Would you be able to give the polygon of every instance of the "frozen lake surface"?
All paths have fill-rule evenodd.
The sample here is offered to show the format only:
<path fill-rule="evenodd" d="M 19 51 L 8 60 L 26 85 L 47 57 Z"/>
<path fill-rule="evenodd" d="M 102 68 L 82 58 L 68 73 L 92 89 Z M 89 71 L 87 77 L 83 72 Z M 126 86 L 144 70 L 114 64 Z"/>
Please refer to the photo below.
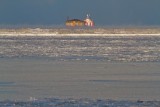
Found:
<path fill-rule="evenodd" d="M 58 60 L 99 60 L 107 61 L 133 62 L 159 62 L 160 60 L 160 37 L 158 36 L 112 36 L 102 36 L 98 37 L 94 36 L 93 37 L 87 36 L 76 36 L 68 37 L 70 36 L 65 37 L 65 36 L 61 37 L 47 36 L 49 37 L 37 36 L 39 37 L 34 36 L 28 37 L 29 36 L 24 37 L 6 36 L 0 36 L 0 57 L 3 58 L 10 57 L 8 58 L 19 57 L 33 57 L 48 58 Z"/>
<path fill-rule="evenodd" d="M 19 107 L 45 107 L 43 106 L 52 107 L 60 106 L 65 107 L 106 107 L 104 106 L 113 107 L 160 107 L 160 62 L 160 37 L 156 36 L 103 36 L 99 37 L 95 36 L 74 36 L 61 37 L 47 36 L 28 36 L 24 37 L 8 36 L 0 36 L 0 106 L 6 107 L 10 107 L 14 106 Z"/>

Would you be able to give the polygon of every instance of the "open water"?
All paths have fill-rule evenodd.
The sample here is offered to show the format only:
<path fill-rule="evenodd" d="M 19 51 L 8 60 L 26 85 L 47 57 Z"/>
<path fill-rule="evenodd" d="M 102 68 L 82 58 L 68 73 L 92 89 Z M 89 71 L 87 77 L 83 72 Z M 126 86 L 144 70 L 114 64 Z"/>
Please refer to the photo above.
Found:
<path fill-rule="evenodd" d="M 58 106 L 67 107 L 114 107 L 160 107 L 160 70 L 160 36 L 94 36 L 74 36 L 68 37 L 63 36 L 59 37 L 49 36 L 26 36 L 22 37 L 14 36 L 0 36 L 0 106 L 6 107 L 10 107 L 14 106 L 19 107 L 60 107 Z M 111 100 L 105 100 L 107 99 L 113 99 Z"/>

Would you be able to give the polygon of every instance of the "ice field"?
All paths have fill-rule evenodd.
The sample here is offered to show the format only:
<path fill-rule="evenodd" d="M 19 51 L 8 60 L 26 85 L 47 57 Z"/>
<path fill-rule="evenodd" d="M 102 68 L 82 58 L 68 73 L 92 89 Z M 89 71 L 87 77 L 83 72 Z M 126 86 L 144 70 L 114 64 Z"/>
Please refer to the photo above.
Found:
<path fill-rule="evenodd" d="M 136 62 L 140 62 L 149 61 L 156 62 L 160 61 L 160 37 L 158 36 L 99 36 L 101 37 L 95 36 L 91 37 L 91 36 L 60 36 L 61 37 L 55 36 L 45 36 L 47 37 L 41 36 L 24 36 L 20 37 L 14 36 L 0 36 L 0 57 L 45 57 L 52 58 L 58 60 L 88 60 L 90 59 L 110 61 Z"/>
<path fill-rule="evenodd" d="M 31 35 L 26 36 L 10 35 L 1 35 L 0 38 L 0 106 L 5 107 L 60 107 L 58 106 L 65 107 L 159 107 L 160 105 L 160 58 L 160 36 L 156 35 L 110 35 L 105 36 L 89 35 L 63 35 L 59 36 L 49 35 L 37 35 L 39 36 Z"/>

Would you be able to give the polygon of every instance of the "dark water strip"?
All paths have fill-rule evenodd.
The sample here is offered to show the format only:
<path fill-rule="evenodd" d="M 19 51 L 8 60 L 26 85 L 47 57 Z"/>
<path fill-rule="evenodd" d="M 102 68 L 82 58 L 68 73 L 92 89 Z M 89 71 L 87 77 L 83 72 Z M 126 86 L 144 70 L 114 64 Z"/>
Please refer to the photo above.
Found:
<path fill-rule="evenodd" d="M 16 84 L 13 82 L 0 82 L 0 86 L 10 86 Z"/>
<path fill-rule="evenodd" d="M 47 99 L 40 100 L 34 99 L 31 101 L 25 101 L 27 102 L 19 101 L 11 101 L 5 100 L 7 101 L 2 101 L 0 102 L 0 106 L 7 107 L 14 107 L 12 106 L 17 107 L 159 107 L 160 105 L 160 101 L 143 101 L 139 100 L 135 101 L 124 101 L 108 100 L 103 100 L 99 99 L 95 100 L 87 99 L 65 99 L 49 98 L 45 98 Z"/>

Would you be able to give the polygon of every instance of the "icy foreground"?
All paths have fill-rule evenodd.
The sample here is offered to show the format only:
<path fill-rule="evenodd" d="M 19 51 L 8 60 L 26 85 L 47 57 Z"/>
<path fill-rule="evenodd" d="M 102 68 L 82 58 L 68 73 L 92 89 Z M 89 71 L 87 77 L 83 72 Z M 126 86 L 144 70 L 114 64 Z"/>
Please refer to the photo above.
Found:
<path fill-rule="evenodd" d="M 135 101 L 124 101 L 108 100 L 99 100 L 83 99 L 64 99 L 50 98 L 41 100 L 37 100 L 37 99 L 32 98 L 30 99 L 31 101 L 24 102 L 22 101 L 23 102 L 13 101 L 4 101 L 0 102 L 0 106 L 7 107 L 159 107 L 160 105 L 160 101 L 139 101 L 141 100 Z"/>
<path fill-rule="evenodd" d="M 14 91 L 13 88 L 18 90 L 26 89 L 24 83 L 27 87 L 27 89 L 31 89 L 33 91 L 25 90 L 21 93 L 29 94 L 27 92 L 37 91 L 42 92 L 50 92 L 42 90 L 47 87 L 53 85 L 61 85 L 67 89 L 66 83 L 71 84 L 67 87 L 73 86 L 70 88 L 72 89 L 76 88 L 78 90 L 74 93 L 80 93 L 78 89 L 82 90 L 84 86 L 88 86 L 90 90 L 95 88 L 89 87 L 90 86 L 95 86 L 95 84 L 98 86 L 102 85 L 103 87 L 106 86 L 105 90 L 100 91 L 100 87 L 98 87 L 98 92 L 102 92 L 110 91 L 108 87 L 111 83 L 113 87 L 114 86 L 118 86 L 123 91 L 127 86 L 128 90 L 135 89 L 139 90 L 143 89 L 148 90 L 141 93 L 136 91 L 138 96 L 144 95 L 145 97 L 153 94 L 159 96 L 159 66 L 157 67 L 149 65 L 149 70 L 146 66 L 146 70 L 138 69 L 130 69 L 126 74 L 128 75 L 122 75 L 118 69 L 119 72 L 111 76 L 109 75 L 104 75 L 105 70 L 108 69 L 108 65 L 95 67 L 95 63 L 93 67 L 83 67 L 79 69 L 73 67 L 65 69 L 68 66 L 64 66 L 65 71 L 68 76 L 69 81 L 64 80 L 63 74 L 61 78 L 59 78 L 59 74 L 62 72 L 57 72 L 52 69 L 47 71 L 45 67 L 49 69 L 47 63 L 47 66 L 43 66 L 43 69 L 33 69 L 41 73 L 33 72 L 30 66 L 22 66 L 22 68 L 26 67 L 29 69 L 22 69 L 27 71 L 25 75 L 22 73 L 17 73 L 22 71 L 19 67 L 19 72 L 16 67 L 15 71 L 11 66 L 6 63 L 2 61 L 5 66 L 2 66 L 1 67 L 1 74 L 4 74 L 5 69 L 9 70 L 7 68 L 12 68 L 11 72 L 15 72 L 13 73 L 8 72 L 7 76 L 10 74 L 18 80 L 8 82 L 4 82 L 3 78 L 6 79 L 4 75 L 0 75 L 2 83 L 0 84 L 4 89 L 9 88 L 13 90 L 9 91 L 1 91 L 2 95 L 4 94 L 3 98 L 7 93 L 9 96 L 6 101 L 0 101 L 0 107 L 160 107 L 160 101 L 154 101 L 154 97 L 147 97 L 151 100 L 146 101 L 136 99 L 136 100 L 109 100 L 73 99 L 62 99 L 43 97 L 42 99 L 30 98 L 30 100 L 20 101 L 12 100 L 8 99 L 14 94 L 17 96 L 18 91 Z M 118 34 L 106 34 L 110 36 L 98 36 L 99 34 L 92 34 L 97 36 L 89 37 L 90 34 L 73 34 L 73 36 L 77 35 L 77 37 L 71 37 L 70 38 L 71 34 L 64 34 L 58 34 L 57 32 L 53 33 L 54 36 L 47 34 L 43 33 L 37 37 L 33 32 L 30 36 L 28 32 L 24 33 L 20 38 L 16 33 L 10 32 L 12 33 L 5 34 L 9 36 L 6 36 L 2 33 L 0 37 L 0 59 L 15 58 L 40 58 L 56 60 L 65 61 L 81 60 L 85 62 L 90 61 L 119 62 L 160 62 L 160 38 L 159 34 L 153 36 L 152 34 L 145 34 L 147 37 L 136 35 L 138 34 L 132 34 L 133 36 L 126 34 L 119 34 L 119 36 L 112 36 Z M 50 81 L 45 79 L 45 84 L 41 84 L 37 86 L 37 82 L 44 82 L 42 77 L 48 73 L 52 80 L 54 75 L 55 81 Z M 29 81 L 25 84 L 24 78 L 28 79 L 26 74 L 30 74 L 32 73 L 33 77 L 29 75 Z M 98 71 L 100 72 L 92 72 L 93 74 L 89 75 L 89 71 L 93 71 L 92 68 Z M 96 76 L 93 76 L 99 74 L 101 79 L 97 78 L 91 78 Z M 85 72 L 77 72 L 77 74 L 72 72 L 77 70 L 83 71 Z M 34 77 L 41 74 L 40 80 Z M 84 78 L 86 75 L 91 76 L 84 81 Z M 139 68 L 135 64 L 130 68 Z M 64 88 L 57 88 L 58 92 Z M 21 76 L 23 81 L 19 81 Z M 125 94 L 120 91 L 123 95 L 130 96 Z M 128 77 L 124 80 L 123 76 Z M 133 78 L 137 76 L 141 78 Z M 118 78 L 119 76 L 119 80 L 113 80 Z M 36 89 L 43 89 L 41 90 L 33 90 Z M 64 37 L 57 37 L 61 35 Z M 71 76 L 73 80 L 70 81 Z M 73 87 L 76 86 L 81 86 L 82 87 Z M 62 66 L 57 68 L 63 68 Z M 2 67 L 5 68 L 2 71 Z M 56 78 L 56 77 L 58 77 L 58 82 Z M 35 89 L 35 83 L 37 87 Z M 114 87 L 115 90 L 118 87 Z M 97 33 L 102 33 L 100 32 L 94 32 Z M 87 70 L 89 68 L 92 70 Z M 104 70 L 100 70 L 98 69 L 104 69 Z M 113 91 L 111 90 L 111 91 L 113 95 Z M 113 99 L 115 98 L 107 97 Z M 76 78 L 79 77 L 79 80 Z M 138 86 L 134 87 L 133 85 Z M 24 36 L 27 34 L 28 36 Z M 49 78 L 47 75 L 47 79 Z M 64 92 L 63 90 L 60 92 Z M 44 37 L 42 36 L 47 35 Z M 149 71 L 146 73 L 147 70 Z M 18 75 L 23 74 L 20 76 Z M 116 78 L 109 78 L 114 77 Z M 126 80 L 129 79 L 130 81 Z M 35 66 L 35 64 L 32 65 Z M 149 81 L 146 80 L 149 79 Z M 97 92 L 97 90 L 94 91 Z"/>
<path fill-rule="evenodd" d="M 0 56 L 1 58 L 10 57 L 44 57 L 51 58 L 57 60 L 95 60 L 112 61 L 133 62 L 159 62 L 160 60 L 160 50 L 159 52 L 160 46 L 160 37 L 158 36 L 149 36 L 145 37 L 139 36 L 126 36 L 118 37 L 120 36 L 102 37 L 96 36 L 92 37 L 88 36 L 66 37 L 65 36 L 61 37 L 49 37 L 51 36 L 46 37 L 42 36 L 18 37 L 10 36 L 12 37 L 0 37 Z"/>

